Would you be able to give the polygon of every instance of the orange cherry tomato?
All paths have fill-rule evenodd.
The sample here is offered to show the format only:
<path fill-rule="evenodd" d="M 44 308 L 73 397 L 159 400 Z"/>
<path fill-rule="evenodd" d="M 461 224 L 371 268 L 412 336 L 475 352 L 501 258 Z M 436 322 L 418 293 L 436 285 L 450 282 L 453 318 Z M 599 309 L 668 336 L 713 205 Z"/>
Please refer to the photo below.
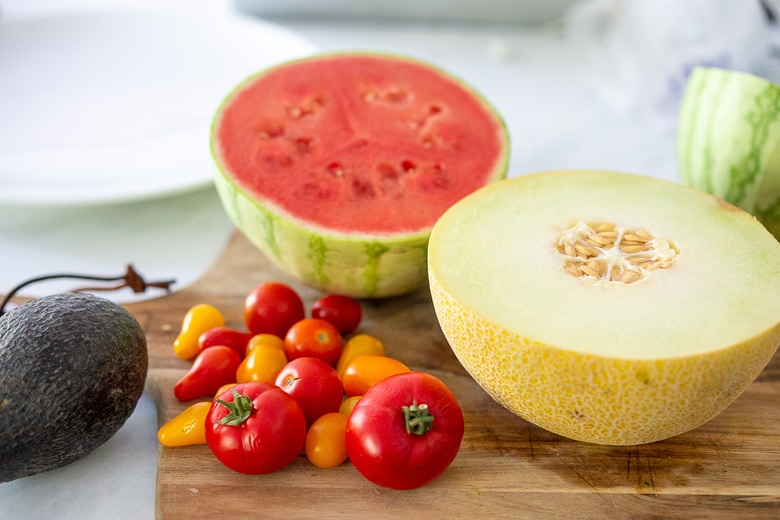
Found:
<path fill-rule="evenodd" d="M 321 416 L 312 424 L 307 433 L 304 446 L 306 456 L 314 465 L 320 468 L 331 468 L 342 464 L 347 458 L 345 439 L 348 416 L 337 412 L 331 412 Z"/>
<path fill-rule="evenodd" d="M 246 346 L 246 350 L 245 354 L 248 354 L 250 351 L 259 346 L 270 347 L 284 350 L 284 340 L 278 336 L 268 333 L 262 333 L 252 336 L 249 340 Z"/>
<path fill-rule="evenodd" d="M 347 398 L 343 400 L 341 405 L 339 409 L 339 413 L 346 415 L 344 416 L 349 416 L 357 403 L 362 396 L 358 395 L 352 396 Z"/>
<path fill-rule="evenodd" d="M 284 339 L 285 351 L 290 361 L 300 357 L 313 357 L 318 358 L 335 367 L 342 352 L 342 336 L 334 325 L 322 319 L 308 318 L 299 321 L 291 326 Z"/>
<path fill-rule="evenodd" d="M 377 355 L 381 356 L 385 355 L 385 350 L 381 341 L 375 337 L 367 334 L 358 334 L 349 339 L 344 346 L 336 368 L 339 377 L 342 377 L 345 369 L 350 362 L 357 357 L 363 355 Z"/>
<path fill-rule="evenodd" d="M 284 351 L 277 348 L 260 345 L 249 352 L 236 371 L 236 379 L 237 383 L 258 382 L 275 383 L 276 379 L 278 375 L 288 362 Z"/>
<path fill-rule="evenodd" d="M 356 357 L 347 365 L 342 378 L 342 385 L 347 396 L 353 396 L 362 395 L 375 384 L 389 376 L 412 371 L 405 364 L 395 359 L 385 356 L 365 355 Z"/>

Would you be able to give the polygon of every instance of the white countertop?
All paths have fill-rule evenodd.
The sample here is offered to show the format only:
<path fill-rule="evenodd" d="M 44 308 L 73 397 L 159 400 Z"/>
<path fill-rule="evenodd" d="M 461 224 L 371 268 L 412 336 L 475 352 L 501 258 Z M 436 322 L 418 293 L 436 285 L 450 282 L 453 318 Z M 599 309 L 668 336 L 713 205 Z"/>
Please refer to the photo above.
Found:
<path fill-rule="evenodd" d="M 602 75 L 594 63 L 616 63 L 606 49 L 583 49 L 582 42 L 564 38 L 560 23 L 533 27 L 520 24 L 437 22 L 430 19 L 395 21 L 383 17 L 374 21 L 276 17 L 268 20 L 296 33 L 323 50 L 378 50 L 402 53 L 430 61 L 464 79 L 496 106 L 508 125 L 512 142 L 509 176 L 557 168 L 598 168 L 620 170 L 676 181 L 674 97 L 648 88 L 638 90 L 630 68 L 621 75 L 607 68 Z M 51 271 L 45 260 L 62 257 L 66 265 L 55 266 L 87 272 L 123 272 L 125 259 L 135 251 L 147 251 L 136 266 L 151 277 L 177 276 L 185 287 L 206 270 L 231 230 L 211 187 L 207 185 L 183 192 L 112 204 L 63 207 L 0 205 L 0 261 L 4 265 L 0 282 L 0 293 L 25 277 Z M 144 394 L 134 414 L 114 438 L 83 459 L 63 468 L 0 485 L 0 519 L 151 519 L 154 515 L 158 420 L 151 400 Z M 64 2 L 40 0 L 0 0 L 0 21 L 62 10 Z M 111 254 L 88 238 L 105 227 L 115 228 L 118 236 L 132 237 Z M 92 9 L 101 2 L 72 1 L 80 11 Z M 228 3 L 210 2 L 211 8 L 232 9 Z M 129 214 L 146 216 L 129 222 Z M 183 250 L 170 246 L 180 241 Z M 193 0 L 185 8 L 196 8 Z"/>

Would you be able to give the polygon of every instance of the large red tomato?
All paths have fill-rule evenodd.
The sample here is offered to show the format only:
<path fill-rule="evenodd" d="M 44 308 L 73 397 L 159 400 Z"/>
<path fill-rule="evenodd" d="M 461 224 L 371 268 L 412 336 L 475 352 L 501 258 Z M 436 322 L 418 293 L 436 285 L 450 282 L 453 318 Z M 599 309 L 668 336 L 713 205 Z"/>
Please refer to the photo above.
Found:
<path fill-rule="evenodd" d="M 464 431 L 464 420 L 460 406 L 451 391 L 436 377 L 424 372 L 408 372 L 391 376 L 379 382 L 369 389 L 357 403 L 349 417 L 346 432 L 346 447 L 348 456 L 357 470 L 370 481 L 384 487 L 401 490 L 412 489 L 425 485 L 440 475 L 453 461 L 459 450 Z"/>
<path fill-rule="evenodd" d="M 287 467 L 300 453 L 304 444 L 306 433 L 305 417 L 299 405 L 289 394 L 272 384 L 260 382 L 251 382 L 237 385 L 219 395 L 212 404 L 206 420 L 206 440 L 211 450 L 219 461 L 232 470 L 247 474 L 267 474 Z"/>
<path fill-rule="evenodd" d="M 247 327 L 252 334 L 270 333 L 283 338 L 292 325 L 306 316 L 302 300 L 295 290 L 285 284 L 278 282 L 264 282 L 255 287 L 247 296 L 244 303 L 244 320 Z"/>

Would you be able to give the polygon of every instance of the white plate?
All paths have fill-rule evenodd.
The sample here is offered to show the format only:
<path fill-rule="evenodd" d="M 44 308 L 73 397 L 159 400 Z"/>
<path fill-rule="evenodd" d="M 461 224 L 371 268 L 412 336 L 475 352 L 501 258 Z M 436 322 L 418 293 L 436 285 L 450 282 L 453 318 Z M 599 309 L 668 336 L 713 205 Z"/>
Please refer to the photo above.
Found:
<path fill-rule="evenodd" d="M 244 78 L 273 64 L 317 51 L 310 42 L 276 25 L 260 20 L 231 15 L 202 17 L 132 11 L 0 21 L 0 203 L 72 205 L 134 200 L 191 189 L 211 181 L 213 171 L 209 149 L 209 128 L 212 116 L 225 96 Z"/>

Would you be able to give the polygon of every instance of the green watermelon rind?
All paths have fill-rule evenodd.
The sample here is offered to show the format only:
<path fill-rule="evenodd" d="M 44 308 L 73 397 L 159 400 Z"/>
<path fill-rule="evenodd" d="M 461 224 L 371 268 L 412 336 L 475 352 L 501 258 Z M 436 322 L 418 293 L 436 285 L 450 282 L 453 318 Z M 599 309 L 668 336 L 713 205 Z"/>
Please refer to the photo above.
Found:
<path fill-rule="evenodd" d="M 685 90 L 678 119 L 677 150 L 679 175 L 683 183 L 710 193 L 752 214 L 776 237 L 780 237 L 780 85 L 748 73 L 711 67 L 699 67 L 692 72 Z"/>
<path fill-rule="evenodd" d="M 234 95 L 248 84 L 276 68 L 300 61 L 347 53 L 327 53 L 286 62 L 253 74 L 238 85 L 226 96 L 214 116 L 211 127 L 211 155 L 217 170 L 214 181 L 219 198 L 230 220 L 279 270 L 325 292 L 361 298 L 383 298 L 404 294 L 427 285 L 427 252 L 429 236 L 433 226 L 415 232 L 387 235 L 356 235 L 336 233 L 296 219 L 270 202 L 257 200 L 232 181 L 220 162 L 214 137 L 219 117 Z M 495 119 L 503 138 L 503 155 L 499 157 L 489 182 L 505 179 L 508 171 L 510 146 L 507 126 L 499 113 L 482 95 L 460 79 L 434 66 L 412 58 L 387 54 L 386 56 L 425 65 L 440 74 L 452 79 L 472 93 Z M 380 53 L 359 53 L 364 55 L 385 56 Z"/>

